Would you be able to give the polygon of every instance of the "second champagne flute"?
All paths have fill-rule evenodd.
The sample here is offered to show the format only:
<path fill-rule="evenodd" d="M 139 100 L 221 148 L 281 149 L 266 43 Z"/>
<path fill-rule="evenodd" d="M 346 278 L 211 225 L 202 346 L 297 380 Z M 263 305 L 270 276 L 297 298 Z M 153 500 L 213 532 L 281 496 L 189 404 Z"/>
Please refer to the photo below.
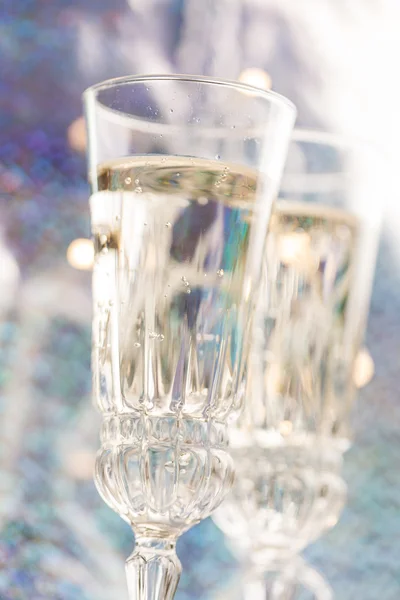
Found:
<path fill-rule="evenodd" d="M 381 156 L 367 144 L 317 131 L 294 130 L 279 195 L 270 219 L 260 302 L 254 331 L 249 392 L 244 413 L 230 432 L 231 451 L 235 461 L 236 479 L 234 490 L 213 517 L 252 576 L 246 597 L 250 600 L 265 600 L 267 581 L 273 579 L 276 591 L 267 596 L 271 599 L 292 598 L 292 578 L 281 578 L 284 572 L 303 578 L 305 573 L 316 598 L 329 598 L 329 589 L 315 573 L 311 578 L 311 569 L 297 568 L 299 552 L 337 522 L 346 498 L 346 487 L 341 475 L 344 453 L 350 445 L 351 415 L 358 380 L 368 380 L 368 362 L 363 364 L 360 348 L 365 329 L 379 237 L 382 207 L 388 180 Z"/>

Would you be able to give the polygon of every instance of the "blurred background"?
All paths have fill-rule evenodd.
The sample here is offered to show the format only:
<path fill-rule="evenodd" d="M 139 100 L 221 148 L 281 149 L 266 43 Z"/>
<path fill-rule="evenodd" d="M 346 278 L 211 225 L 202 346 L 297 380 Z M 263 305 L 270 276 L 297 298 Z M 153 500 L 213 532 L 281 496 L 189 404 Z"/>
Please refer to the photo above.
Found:
<path fill-rule="evenodd" d="M 397 177 L 399 171 L 400 89 L 397 67 L 400 50 L 400 4 L 393 0 L 132 0 L 3 0 L 0 12 L 0 600 L 107 600 L 126 599 L 124 561 L 134 545 L 130 529 L 99 499 L 91 478 L 99 421 L 90 400 L 90 277 L 91 251 L 85 159 L 85 136 L 80 95 L 87 86 L 106 78 L 128 74 L 177 72 L 213 75 L 271 88 L 292 98 L 299 110 L 298 124 L 371 139 L 385 152 L 387 170 L 381 177 L 393 177 L 388 196 L 375 198 L 386 209 L 366 343 L 375 363 L 375 379 L 362 392 L 354 415 L 355 445 L 346 458 L 345 477 L 349 487 L 349 502 L 338 526 L 307 551 L 307 558 L 322 571 L 335 590 L 335 599 L 396 600 L 400 597 L 400 573 L 398 550 L 400 535 L 400 404 L 398 388 L 400 365 L 400 202 Z M 178 549 L 185 570 L 177 599 L 219 600 L 230 597 L 228 589 L 236 568 L 218 529 L 208 520 L 184 535 Z"/>

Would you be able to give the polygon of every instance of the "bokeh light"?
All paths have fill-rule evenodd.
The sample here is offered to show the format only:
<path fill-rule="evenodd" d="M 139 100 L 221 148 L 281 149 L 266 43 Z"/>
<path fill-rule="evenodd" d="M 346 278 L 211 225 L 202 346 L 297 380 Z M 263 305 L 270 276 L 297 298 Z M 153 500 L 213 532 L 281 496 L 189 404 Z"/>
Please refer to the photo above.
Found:
<path fill-rule="evenodd" d="M 247 68 L 242 71 L 239 77 L 239 81 L 246 84 L 262 89 L 267 90 L 271 89 L 272 85 L 272 81 L 270 76 L 267 72 L 260 68 L 251 67 L 253 68 Z"/>
<path fill-rule="evenodd" d="M 79 117 L 79 118 L 73 121 L 69 127 L 67 133 L 68 141 L 71 148 L 79 152 L 85 152 L 87 143 L 86 129 L 85 122 L 83 117 Z"/>
<path fill-rule="evenodd" d="M 363 348 L 358 354 L 355 360 L 354 368 L 353 373 L 353 381 L 357 388 L 361 388 L 366 386 L 372 379 L 374 375 L 375 369 L 374 362 L 370 354 L 366 348 Z"/>
<path fill-rule="evenodd" d="M 75 268 L 79 270 L 91 270 L 93 266 L 94 256 L 94 248 L 93 243 L 91 240 L 84 238 L 79 238 L 70 243 L 67 252 L 67 259 L 70 265 Z"/>

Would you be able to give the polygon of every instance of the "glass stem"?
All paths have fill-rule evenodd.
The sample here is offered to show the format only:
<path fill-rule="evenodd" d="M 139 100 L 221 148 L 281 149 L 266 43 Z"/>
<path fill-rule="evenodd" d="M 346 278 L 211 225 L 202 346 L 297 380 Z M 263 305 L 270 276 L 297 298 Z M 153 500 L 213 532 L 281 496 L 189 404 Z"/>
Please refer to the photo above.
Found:
<path fill-rule="evenodd" d="M 176 540 L 142 537 L 136 537 L 136 547 L 126 563 L 126 571 L 129 594 L 129 600 L 173 600 L 179 581 L 182 569 L 181 564 L 176 554 Z"/>

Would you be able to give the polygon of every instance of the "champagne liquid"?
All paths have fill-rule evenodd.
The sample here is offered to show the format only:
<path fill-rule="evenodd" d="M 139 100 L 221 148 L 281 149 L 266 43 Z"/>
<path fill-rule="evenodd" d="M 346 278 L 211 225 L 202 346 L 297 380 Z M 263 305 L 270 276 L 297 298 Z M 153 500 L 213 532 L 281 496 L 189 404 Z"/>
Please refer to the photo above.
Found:
<path fill-rule="evenodd" d="M 358 220 L 345 211 L 319 205 L 281 200 L 277 203 L 270 221 L 267 245 L 266 308 L 259 333 L 258 364 L 264 398 L 254 389 L 253 419 L 259 428 L 276 430 L 285 436 L 293 433 L 306 434 L 320 433 L 346 435 L 341 429 L 347 420 L 353 394 L 352 372 L 355 354 L 358 350 L 359 338 L 351 325 L 352 313 L 351 298 L 354 279 L 358 234 Z"/>
<path fill-rule="evenodd" d="M 345 487 L 340 477 L 343 439 L 353 390 L 352 375 L 354 357 L 358 344 L 352 325 L 351 299 L 355 283 L 356 251 L 358 240 L 358 222 L 346 212 L 310 203 L 279 201 L 274 208 L 269 227 L 263 306 L 256 336 L 252 363 L 251 398 L 237 427 L 230 430 L 230 450 L 235 463 L 236 475 L 233 490 L 215 516 L 216 522 L 232 542 L 233 549 L 241 556 L 250 556 L 261 564 L 287 560 L 336 522 L 344 504 Z M 329 436 L 321 441 L 320 434 Z"/>
<path fill-rule="evenodd" d="M 245 268 L 249 255 L 251 232 L 254 220 L 256 180 L 255 172 L 210 161 L 178 157 L 157 157 L 130 157 L 124 161 L 106 164 L 98 170 L 97 192 L 90 198 L 96 254 L 94 277 L 95 316 L 94 339 L 95 388 L 99 407 L 103 412 L 145 409 L 147 413 L 157 415 L 180 414 L 192 417 L 208 417 L 222 419 L 239 404 L 244 392 L 244 366 L 252 298 L 253 281 Z"/>

